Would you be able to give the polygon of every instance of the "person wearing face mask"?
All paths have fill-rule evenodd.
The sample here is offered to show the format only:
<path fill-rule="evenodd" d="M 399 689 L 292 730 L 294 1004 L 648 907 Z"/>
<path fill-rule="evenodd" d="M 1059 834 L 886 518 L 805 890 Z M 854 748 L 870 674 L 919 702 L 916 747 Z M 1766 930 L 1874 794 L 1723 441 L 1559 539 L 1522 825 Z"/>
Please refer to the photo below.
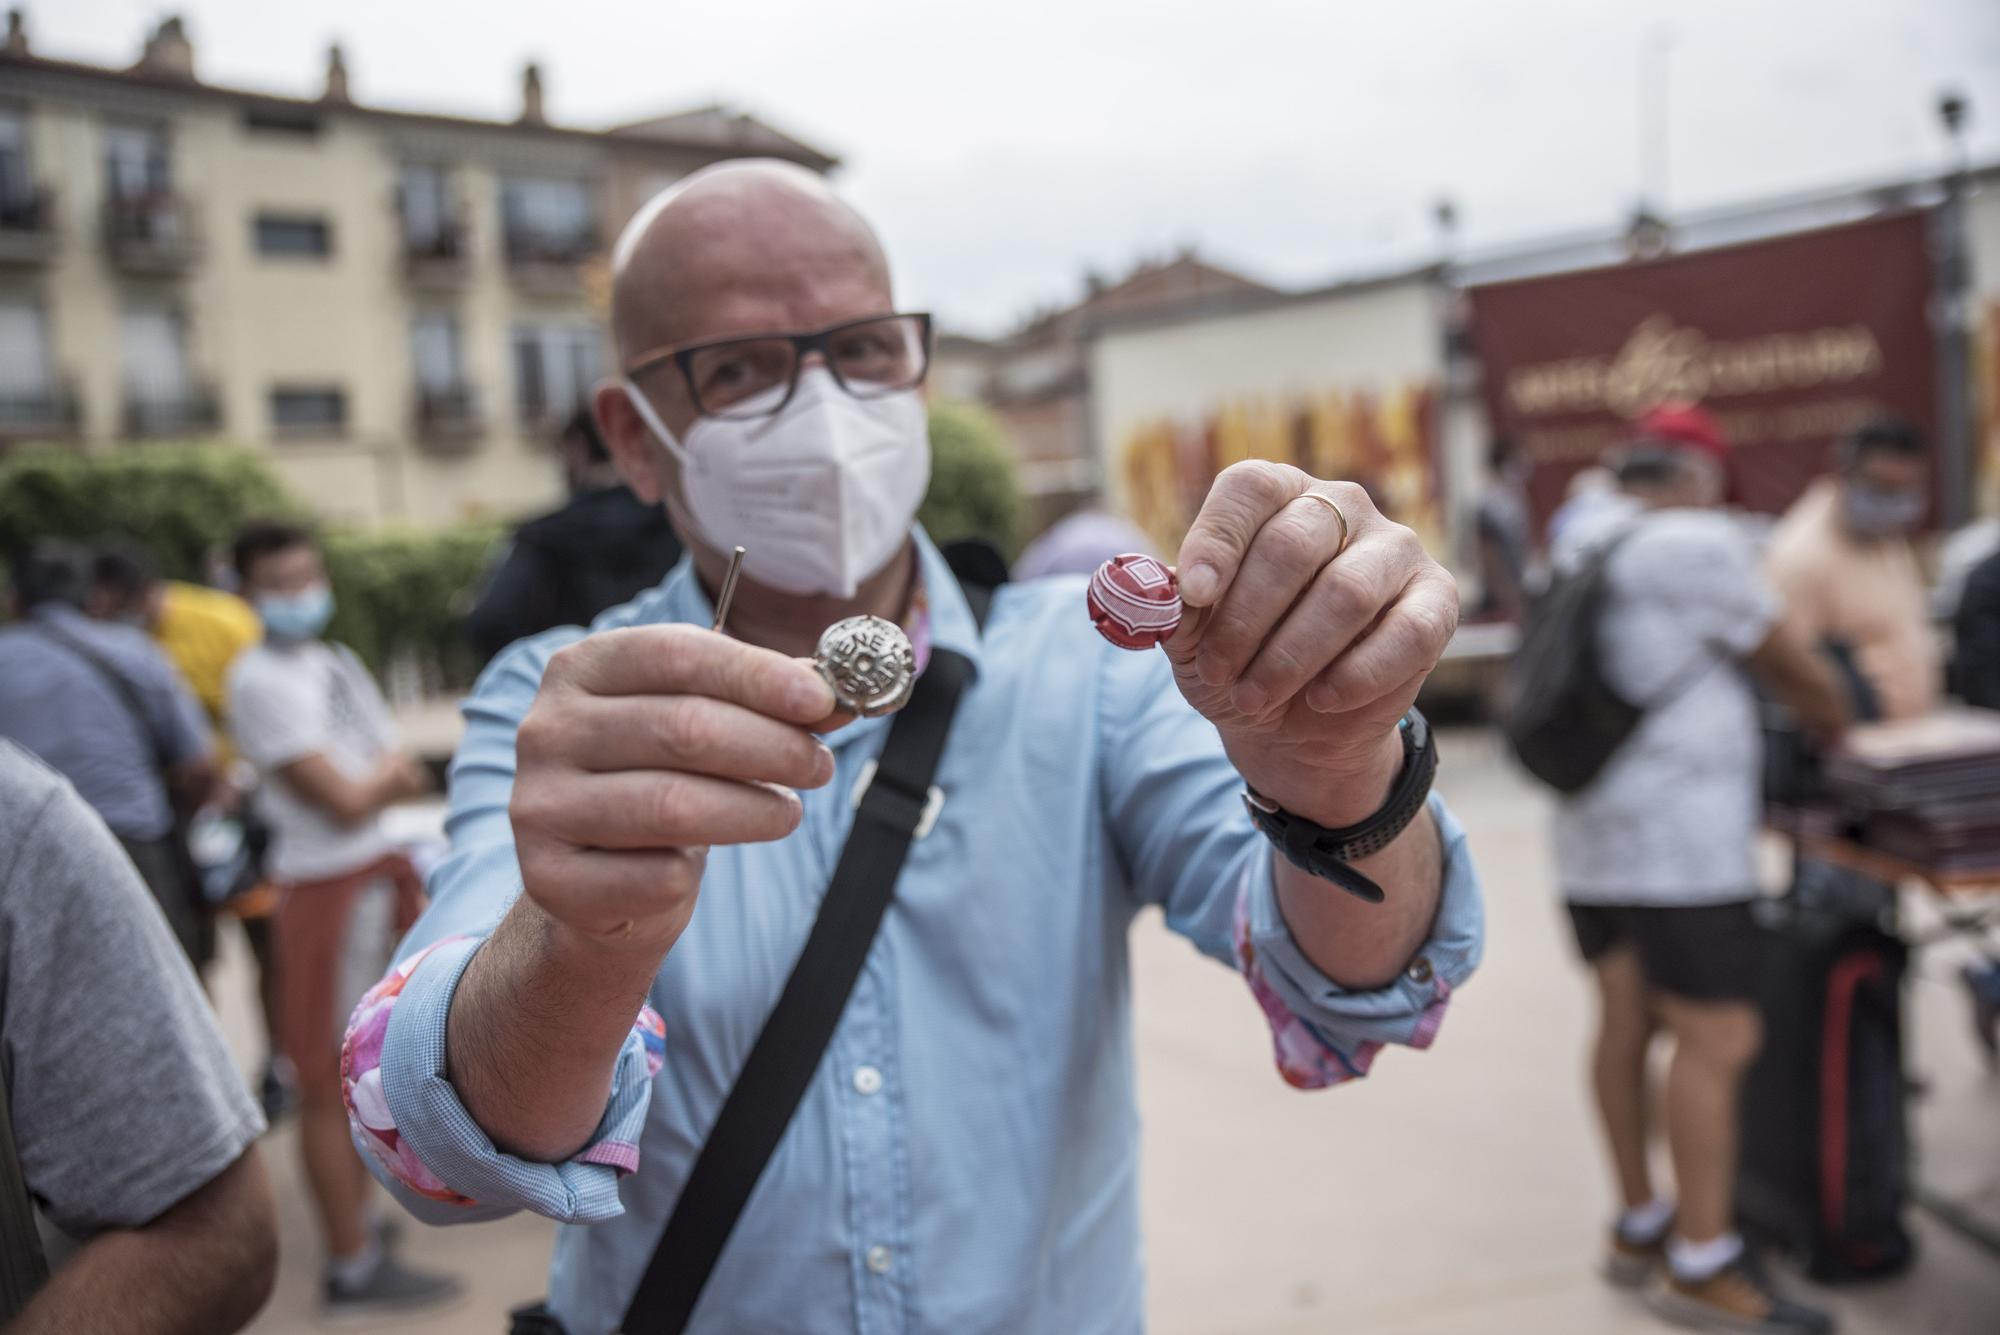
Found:
<path fill-rule="evenodd" d="M 1865 425 L 1836 445 L 1833 474 L 1814 480 L 1774 528 L 1766 553 L 1766 568 L 1792 626 L 1805 639 L 1853 662 L 1868 699 L 1863 715 L 1893 720 L 1918 716 L 1935 707 L 1943 685 L 1941 655 L 1930 622 L 1925 577 L 1910 540 L 1930 508 L 1929 450 L 1923 436 L 1908 423 L 1884 418 Z"/>
<path fill-rule="evenodd" d="M 408 1268 L 386 1253 L 382 1230 L 369 1214 L 369 1180 L 348 1139 L 340 1092 L 339 1045 L 346 1014 L 387 945 L 385 905 L 401 930 L 413 921 L 422 903 L 422 883 L 382 826 L 385 808 L 429 791 L 428 774 L 399 748 L 388 710 L 372 678 L 352 649 L 322 639 L 335 605 L 320 549 L 308 531 L 285 522 L 256 522 L 239 532 L 232 551 L 242 593 L 263 623 L 263 641 L 239 655 L 226 676 L 226 714 L 231 737 L 261 778 L 255 801 L 270 833 L 265 864 L 281 895 L 272 930 L 278 989 L 278 1044 L 292 1064 L 298 1089 L 301 1154 L 329 1254 L 322 1290 L 323 1312 L 334 1320 L 431 1309 L 458 1298 L 458 1281 Z"/>
<path fill-rule="evenodd" d="M 613 250 L 613 324 L 620 374 L 597 389 L 595 410 L 621 474 L 642 500 L 663 503 L 690 551 L 659 586 L 583 629 L 552 630 L 503 652 L 475 688 L 452 775 L 449 855 L 431 878 L 432 906 L 351 1023 L 343 1064 L 353 1130 L 381 1179 L 428 1222 L 472 1222 L 527 1208 L 561 1220 L 546 1310 L 517 1317 L 516 1331 L 1132 1331 L 1144 1324 L 1127 929 L 1144 906 L 1247 982 L 1288 1083 L 1318 1089 L 1365 1074 L 1386 1044 L 1427 1047 L 1482 950 L 1481 895 L 1460 831 L 1428 787 L 1436 749 L 1410 703 L 1457 622 L 1456 590 L 1410 532 L 1377 514 L 1360 487 L 1257 461 L 1220 474 L 1177 555 L 1186 616 L 1160 648 L 1116 649 L 1093 627 L 1081 578 L 964 584 L 913 519 L 926 488 L 928 317 L 898 309 L 877 237 L 815 174 L 754 160 L 699 171 L 644 206 Z M 903 626 L 918 664 L 913 700 L 901 714 L 851 720 L 807 657 L 833 623 L 865 613 Z M 836 989 L 807 967 L 837 938 L 853 970 Z M 880 896 L 866 932 L 822 904 L 856 904 L 855 886 Z M 781 1052 L 758 1038 L 797 1017 L 824 1027 Z M 736 547 L 746 552 L 722 629 L 713 608 Z M 910 774 L 916 737 L 940 746 L 929 788 Z M 776 1098 L 746 1065 L 798 1077 Z"/>

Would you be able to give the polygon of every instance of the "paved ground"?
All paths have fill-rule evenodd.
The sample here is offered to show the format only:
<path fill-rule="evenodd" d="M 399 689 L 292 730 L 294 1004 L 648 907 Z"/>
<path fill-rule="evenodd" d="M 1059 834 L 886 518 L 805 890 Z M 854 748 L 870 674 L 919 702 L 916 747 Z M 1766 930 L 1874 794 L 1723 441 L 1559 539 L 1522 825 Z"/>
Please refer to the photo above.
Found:
<path fill-rule="evenodd" d="M 1488 881 L 1492 925 L 1488 964 L 1458 1001 L 1433 1052 L 1385 1056 L 1371 1082 L 1316 1096 L 1294 1093 L 1271 1074 L 1261 1022 L 1237 982 L 1147 919 L 1135 940 L 1152 1320 L 1157 1335 L 1516 1335 L 1622 1335 L 1659 1329 L 1640 1307 L 1606 1290 L 1590 1272 L 1608 1199 L 1579 1080 L 1586 996 L 1548 891 L 1541 802 L 1503 767 L 1482 733 L 1449 737 L 1442 785 L 1468 826 Z M 1955 957 L 1945 947 L 1917 959 L 1909 1026 L 1915 1073 L 1929 1085 L 1918 1119 L 1928 1180 L 2000 1221 L 2000 1084 L 1976 1063 L 1952 977 Z M 1923 1258 L 1913 1273 L 1888 1285 L 1819 1296 L 1840 1310 L 1847 1335 L 1990 1335 L 2000 1324 L 2000 1266 L 1934 1225 L 1919 1222 Z M 473 1280 L 473 1301 L 450 1316 L 388 1329 L 433 1335 L 494 1335 L 507 1305 L 538 1292 L 549 1232 L 538 1220 L 515 1220 L 465 1230 L 411 1230 L 410 1252 Z M 283 1198 L 284 1267 L 277 1296 L 254 1330 L 276 1335 L 310 1330 L 314 1244 L 289 1133 L 281 1130 L 269 1142 Z M 217 989 L 233 1038 L 247 1055 L 251 1044 L 246 976 L 232 966 Z"/>

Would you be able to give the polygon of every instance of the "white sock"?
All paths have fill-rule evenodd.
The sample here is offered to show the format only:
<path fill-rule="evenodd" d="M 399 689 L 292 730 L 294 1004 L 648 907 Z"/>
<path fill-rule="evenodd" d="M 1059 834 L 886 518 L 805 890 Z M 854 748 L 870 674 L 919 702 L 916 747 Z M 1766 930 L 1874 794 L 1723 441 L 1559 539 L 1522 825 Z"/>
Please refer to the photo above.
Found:
<path fill-rule="evenodd" d="M 1668 1239 L 1667 1254 L 1670 1267 L 1676 1277 L 1685 1282 L 1698 1283 L 1710 1278 L 1739 1257 L 1744 1249 L 1741 1235 L 1731 1231 L 1703 1243 L 1691 1243 L 1678 1236 Z"/>
<path fill-rule="evenodd" d="M 1618 1218 L 1616 1226 L 1619 1235 L 1629 1242 L 1645 1242 L 1657 1239 L 1670 1221 L 1676 1205 L 1671 1199 L 1656 1197 L 1644 1204 L 1624 1210 Z"/>
<path fill-rule="evenodd" d="M 348 1257 L 334 1257 L 329 1259 L 327 1272 L 337 1287 L 351 1290 L 366 1284 L 373 1276 L 382 1259 L 380 1248 L 372 1236 L 361 1250 Z"/>

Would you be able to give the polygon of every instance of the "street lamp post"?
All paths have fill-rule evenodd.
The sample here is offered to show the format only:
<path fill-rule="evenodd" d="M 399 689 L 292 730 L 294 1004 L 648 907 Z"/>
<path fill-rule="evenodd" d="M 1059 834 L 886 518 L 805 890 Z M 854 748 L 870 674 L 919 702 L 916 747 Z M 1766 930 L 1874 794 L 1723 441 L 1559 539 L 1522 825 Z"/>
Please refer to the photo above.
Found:
<path fill-rule="evenodd" d="M 1935 292 L 1932 310 L 1939 351 L 1939 460 L 1943 486 L 1943 523 L 1951 529 L 1971 520 L 1974 501 L 1974 476 L 1971 343 L 1972 299 L 1966 225 L 1966 202 L 1969 171 L 1964 129 L 1969 109 L 1965 96 L 1948 90 L 1938 97 L 1937 112 L 1950 144 L 1951 161 L 1942 179 L 1943 199 L 1935 216 L 1933 236 Z"/>

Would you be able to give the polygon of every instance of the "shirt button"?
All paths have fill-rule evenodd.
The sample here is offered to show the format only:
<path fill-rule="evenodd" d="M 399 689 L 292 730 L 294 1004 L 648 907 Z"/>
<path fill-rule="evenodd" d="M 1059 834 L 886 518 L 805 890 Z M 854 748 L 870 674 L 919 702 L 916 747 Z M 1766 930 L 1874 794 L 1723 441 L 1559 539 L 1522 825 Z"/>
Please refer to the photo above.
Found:
<path fill-rule="evenodd" d="M 1408 966 L 1407 975 L 1413 981 L 1420 984 L 1428 983 L 1432 980 L 1434 972 L 1432 964 L 1426 957 L 1419 956 Z"/>
<path fill-rule="evenodd" d="M 865 1254 L 865 1262 L 869 1270 L 878 1275 L 888 1273 L 892 1264 L 892 1254 L 889 1248 L 879 1243 L 868 1248 Z"/>
<path fill-rule="evenodd" d="M 873 1095 L 881 1090 L 883 1078 L 880 1071 L 872 1065 L 861 1065 L 854 1070 L 852 1080 L 854 1090 L 863 1095 Z"/>

